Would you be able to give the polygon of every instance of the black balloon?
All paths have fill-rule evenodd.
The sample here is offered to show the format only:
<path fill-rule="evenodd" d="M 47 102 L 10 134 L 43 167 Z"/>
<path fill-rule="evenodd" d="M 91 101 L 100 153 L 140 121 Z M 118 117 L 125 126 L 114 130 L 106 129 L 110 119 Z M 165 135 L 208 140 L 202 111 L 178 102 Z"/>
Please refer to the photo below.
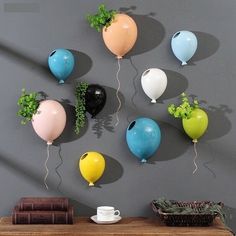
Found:
<path fill-rule="evenodd" d="M 95 84 L 91 84 L 93 85 L 89 85 L 86 91 L 85 98 L 85 103 L 86 111 L 90 113 L 92 116 L 92 118 L 96 116 L 103 108 L 106 102 L 106 93 L 104 88 L 99 85 Z"/>

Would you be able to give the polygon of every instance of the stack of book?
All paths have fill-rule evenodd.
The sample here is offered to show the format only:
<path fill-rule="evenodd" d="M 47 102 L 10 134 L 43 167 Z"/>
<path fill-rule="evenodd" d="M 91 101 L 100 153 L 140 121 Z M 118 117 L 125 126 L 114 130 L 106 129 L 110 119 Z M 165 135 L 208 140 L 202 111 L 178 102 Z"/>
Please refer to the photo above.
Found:
<path fill-rule="evenodd" d="M 15 224 L 73 224 L 73 207 L 69 205 L 69 201 L 68 198 L 58 197 L 28 197 L 26 198 L 21 198 L 19 202 L 15 207 L 12 214 L 12 223 Z"/>

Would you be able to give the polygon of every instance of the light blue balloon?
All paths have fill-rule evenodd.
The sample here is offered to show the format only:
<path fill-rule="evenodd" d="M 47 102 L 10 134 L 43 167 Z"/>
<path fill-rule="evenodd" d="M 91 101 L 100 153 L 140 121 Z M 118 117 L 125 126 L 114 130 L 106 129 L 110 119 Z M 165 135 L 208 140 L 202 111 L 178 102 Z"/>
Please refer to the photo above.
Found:
<path fill-rule="evenodd" d="M 132 153 L 143 163 L 147 162 L 147 159 L 151 157 L 156 151 L 158 148 L 160 144 L 161 138 L 161 132 L 159 127 L 157 123 L 153 120 L 149 118 L 138 118 L 130 123 L 126 131 L 126 140 L 129 148 Z"/>
<path fill-rule="evenodd" d="M 197 38 L 194 33 L 193 33 L 189 31 L 177 31 L 173 36 L 171 40 L 171 47 L 174 54 L 182 63 L 182 65 L 186 65 L 188 60 L 190 60 L 195 53 L 197 49 L 198 41 L 197 43 Z"/>
<path fill-rule="evenodd" d="M 61 85 L 67 79 L 72 72 L 74 67 L 75 62 L 73 54 L 68 50 L 64 49 L 54 49 L 50 54 L 48 58 L 48 64 L 50 69 L 52 73 L 56 78 L 59 82 Z"/>

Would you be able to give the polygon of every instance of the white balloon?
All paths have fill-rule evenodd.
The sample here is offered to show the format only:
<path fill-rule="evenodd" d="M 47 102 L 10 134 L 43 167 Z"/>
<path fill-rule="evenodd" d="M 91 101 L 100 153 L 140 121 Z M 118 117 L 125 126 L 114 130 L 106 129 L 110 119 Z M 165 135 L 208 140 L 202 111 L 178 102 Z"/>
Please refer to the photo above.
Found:
<path fill-rule="evenodd" d="M 161 70 L 157 68 L 151 68 L 144 71 L 141 77 L 141 84 L 144 91 L 147 96 L 152 99 L 151 101 L 152 103 L 156 103 L 156 99 L 158 99 L 164 92 L 167 86 L 167 77 L 164 71 Z"/>

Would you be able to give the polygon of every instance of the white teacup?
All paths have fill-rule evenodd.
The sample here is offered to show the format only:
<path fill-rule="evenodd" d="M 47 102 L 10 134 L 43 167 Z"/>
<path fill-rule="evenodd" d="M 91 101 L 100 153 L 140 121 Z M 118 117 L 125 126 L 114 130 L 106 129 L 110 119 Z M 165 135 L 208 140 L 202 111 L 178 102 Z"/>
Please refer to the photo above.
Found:
<path fill-rule="evenodd" d="M 97 207 L 97 220 L 100 221 L 111 221 L 115 220 L 116 217 L 120 215 L 120 211 L 119 210 L 115 210 L 114 207 L 110 206 L 99 206 L 101 207 Z"/>

